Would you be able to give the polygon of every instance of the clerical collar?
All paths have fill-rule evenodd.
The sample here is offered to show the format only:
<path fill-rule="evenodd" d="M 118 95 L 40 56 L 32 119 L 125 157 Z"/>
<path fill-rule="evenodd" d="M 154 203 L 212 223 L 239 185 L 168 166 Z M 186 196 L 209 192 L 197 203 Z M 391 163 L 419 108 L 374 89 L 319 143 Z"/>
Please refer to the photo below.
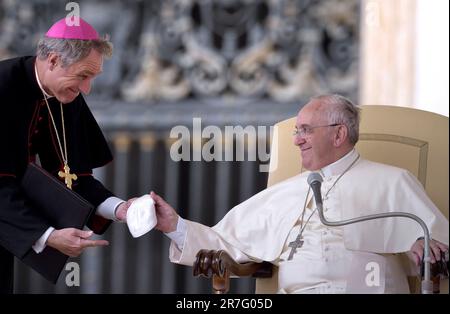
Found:
<path fill-rule="evenodd" d="M 41 90 L 46 98 L 48 99 L 56 96 L 52 96 L 48 94 L 42 86 L 38 75 L 36 63 L 34 67 L 35 72 L 35 76 L 40 89 L 41 89 Z"/>
<path fill-rule="evenodd" d="M 354 162 L 358 155 L 354 147 L 351 151 L 341 158 L 333 163 L 328 165 L 324 167 L 320 170 L 322 174 L 324 177 L 328 177 L 338 175 L 342 173 L 352 162 Z"/>

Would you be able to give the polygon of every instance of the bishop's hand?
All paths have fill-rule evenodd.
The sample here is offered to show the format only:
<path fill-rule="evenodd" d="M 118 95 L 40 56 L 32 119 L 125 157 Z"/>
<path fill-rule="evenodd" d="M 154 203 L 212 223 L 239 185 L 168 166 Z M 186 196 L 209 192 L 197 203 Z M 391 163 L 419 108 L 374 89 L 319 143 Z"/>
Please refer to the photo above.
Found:
<path fill-rule="evenodd" d="M 92 231 L 85 231 L 73 228 L 64 228 L 66 229 L 55 230 L 51 233 L 47 240 L 47 245 L 56 249 L 66 255 L 72 257 L 76 257 L 80 255 L 83 251 L 85 249 L 89 247 L 104 246 L 109 245 L 109 242 L 105 240 L 93 240 L 89 239 L 93 233 Z"/>
<path fill-rule="evenodd" d="M 133 202 L 136 198 L 132 198 L 125 202 L 120 204 L 117 209 L 115 213 L 116 217 L 121 221 L 126 222 L 127 212 L 129 208 Z"/>

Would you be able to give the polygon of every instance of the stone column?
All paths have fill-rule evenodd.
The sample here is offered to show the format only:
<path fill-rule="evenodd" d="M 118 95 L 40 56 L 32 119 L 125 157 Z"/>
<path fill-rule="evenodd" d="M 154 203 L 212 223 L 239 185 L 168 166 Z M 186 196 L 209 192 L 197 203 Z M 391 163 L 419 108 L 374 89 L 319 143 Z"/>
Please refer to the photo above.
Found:
<path fill-rule="evenodd" d="M 414 107 L 415 71 L 415 42 L 416 0 L 364 0 L 361 9 L 361 44 L 360 81 L 361 85 L 359 99 L 360 105 L 393 105 L 409 107 Z"/>

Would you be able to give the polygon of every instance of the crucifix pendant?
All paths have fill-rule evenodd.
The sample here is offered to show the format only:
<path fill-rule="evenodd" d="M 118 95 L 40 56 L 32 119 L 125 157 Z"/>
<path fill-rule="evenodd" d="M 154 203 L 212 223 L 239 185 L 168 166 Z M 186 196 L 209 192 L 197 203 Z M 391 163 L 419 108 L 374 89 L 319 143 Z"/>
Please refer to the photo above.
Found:
<path fill-rule="evenodd" d="M 59 171 L 58 173 L 59 177 L 64 178 L 65 183 L 68 188 L 71 189 L 72 189 L 72 181 L 78 180 L 76 174 L 72 174 L 71 175 L 69 166 L 66 163 L 64 166 L 64 173 L 63 171 Z"/>
<path fill-rule="evenodd" d="M 289 243 L 290 244 L 287 246 L 292 248 L 289 255 L 288 260 L 292 260 L 293 256 L 296 252 L 297 247 L 298 248 L 301 248 L 304 242 L 302 236 L 298 236 L 296 240 Z"/>

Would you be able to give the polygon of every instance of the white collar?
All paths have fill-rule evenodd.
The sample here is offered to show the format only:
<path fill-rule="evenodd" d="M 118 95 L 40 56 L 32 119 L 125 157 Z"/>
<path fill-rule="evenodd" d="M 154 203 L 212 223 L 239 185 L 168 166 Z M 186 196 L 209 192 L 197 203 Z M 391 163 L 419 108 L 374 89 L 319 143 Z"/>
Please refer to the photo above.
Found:
<path fill-rule="evenodd" d="M 47 99 L 54 97 L 56 96 L 52 96 L 47 93 L 43 88 L 40 81 L 37 70 L 37 66 L 35 62 L 35 68 L 34 66 L 36 80 L 37 80 L 38 85 L 45 97 Z"/>
<path fill-rule="evenodd" d="M 356 151 L 354 147 L 351 151 L 344 156 L 338 160 L 324 167 L 320 170 L 322 174 L 324 177 L 328 177 L 338 175 L 340 174 L 348 168 L 352 162 L 354 162 L 357 157 L 358 157 L 358 153 Z"/>

